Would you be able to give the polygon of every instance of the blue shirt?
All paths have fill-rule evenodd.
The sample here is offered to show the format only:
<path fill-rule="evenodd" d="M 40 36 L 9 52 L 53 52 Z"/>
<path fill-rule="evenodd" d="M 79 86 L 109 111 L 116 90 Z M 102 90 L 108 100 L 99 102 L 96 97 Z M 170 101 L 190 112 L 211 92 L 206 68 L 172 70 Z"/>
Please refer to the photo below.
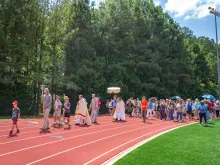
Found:
<path fill-rule="evenodd" d="M 192 105 L 193 104 L 189 103 L 187 105 L 187 110 L 192 110 Z"/>
<path fill-rule="evenodd" d="M 65 104 L 67 108 L 65 108 L 65 113 L 70 113 L 70 108 L 71 104 L 69 103 L 65 103 Z"/>
<path fill-rule="evenodd" d="M 207 110 L 208 112 L 208 109 L 206 105 L 202 104 L 203 105 L 200 105 L 198 109 L 200 113 L 206 113 Z"/>
<path fill-rule="evenodd" d="M 117 105 L 117 101 L 115 100 L 112 101 L 112 105 L 115 109 Z"/>
<path fill-rule="evenodd" d="M 13 108 L 12 113 L 12 118 L 13 120 L 17 120 L 18 118 L 18 114 L 20 113 L 20 109 L 18 108 Z"/>
<path fill-rule="evenodd" d="M 153 109 L 153 103 L 151 102 L 149 102 L 148 107 L 148 109 Z"/>

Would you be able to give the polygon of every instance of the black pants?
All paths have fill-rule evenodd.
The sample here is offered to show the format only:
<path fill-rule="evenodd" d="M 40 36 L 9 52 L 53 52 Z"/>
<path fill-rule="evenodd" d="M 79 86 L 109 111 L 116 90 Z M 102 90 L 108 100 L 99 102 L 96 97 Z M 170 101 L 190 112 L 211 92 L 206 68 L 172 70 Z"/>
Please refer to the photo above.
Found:
<path fill-rule="evenodd" d="M 216 110 L 216 116 L 218 119 L 219 115 L 219 110 Z"/>
<path fill-rule="evenodd" d="M 207 123 L 206 114 L 207 113 L 199 113 L 200 121 L 200 125 L 202 122 L 202 118 L 204 118 L 205 122 L 206 123 Z"/>
<path fill-rule="evenodd" d="M 142 113 L 143 121 L 146 121 L 147 110 L 142 110 Z"/>

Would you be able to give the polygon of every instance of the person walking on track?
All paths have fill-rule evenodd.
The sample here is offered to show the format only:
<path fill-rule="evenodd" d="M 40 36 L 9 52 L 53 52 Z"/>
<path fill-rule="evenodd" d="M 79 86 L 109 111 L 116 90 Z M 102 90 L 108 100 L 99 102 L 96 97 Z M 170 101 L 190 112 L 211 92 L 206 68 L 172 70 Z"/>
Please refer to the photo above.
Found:
<path fill-rule="evenodd" d="M 146 122 L 147 116 L 146 118 L 147 112 L 148 103 L 147 100 L 145 96 L 143 96 L 142 99 L 141 108 L 142 112 L 143 122 Z"/>
<path fill-rule="evenodd" d="M 19 102 L 15 101 L 11 104 L 13 105 L 12 116 L 13 126 L 12 124 L 12 129 L 9 134 L 9 135 L 13 135 L 12 134 L 15 126 L 17 128 L 17 132 L 15 133 L 20 133 L 19 129 L 18 128 L 18 124 L 17 123 L 20 118 L 20 109 L 18 107 L 18 103 Z"/>
<path fill-rule="evenodd" d="M 49 114 L 51 109 L 52 103 L 52 97 L 49 92 L 49 90 L 50 89 L 46 88 L 44 90 L 44 95 L 42 97 L 43 107 L 44 123 L 42 128 L 43 130 L 47 130 L 51 129 L 49 127 Z"/>
<path fill-rule="evenodd" d="M 80 125 L 83 121 L 83 124 L 88 125 L 92 124 L 91 123 L 91 120 L 90 119 L 88 110 L 87 106 L 87 102 L 86 101 L 81 94 L 80 96 L 79 94 L 79 102 L 77 103 L 75 115 L 76 119 L 76 124 L 74 125 Z"/>
<path fill-rule="evenodd" d="M 96 97 L 95 98 L 95 94 L 92 94 L 92 98 L 90 106 L 91 114 L 91 122 L 93 123 L 97 123 L 97 118 L 99 106 L 98 108 L 98 101 Z"/>

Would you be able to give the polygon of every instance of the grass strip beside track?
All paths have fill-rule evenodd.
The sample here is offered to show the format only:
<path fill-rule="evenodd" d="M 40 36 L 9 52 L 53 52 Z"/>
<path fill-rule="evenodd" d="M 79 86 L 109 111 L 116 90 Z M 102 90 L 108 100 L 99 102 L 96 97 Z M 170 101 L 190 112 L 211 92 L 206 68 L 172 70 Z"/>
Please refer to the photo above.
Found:
<path fill-rule="evenodd" d="M 168 165 L 172 164 L 181 165 L 190 165 L 188 164 L 199 165 L 204 164 L 211 165 L 215 165 L 219 164 L 220 150 L 220 144 L 219 142 L 220 136 L 219 132 L 220 128 L 220 120 L 216 120 L 211 122 L 208 127 L 201 127 L 197 124 L 190 125 L 170 132 L 160 136 L 138 148 L 133 151 L 114 164 L 116 165 L 133 164 L 144 165 L 148 164 L 153 165 Z"/>

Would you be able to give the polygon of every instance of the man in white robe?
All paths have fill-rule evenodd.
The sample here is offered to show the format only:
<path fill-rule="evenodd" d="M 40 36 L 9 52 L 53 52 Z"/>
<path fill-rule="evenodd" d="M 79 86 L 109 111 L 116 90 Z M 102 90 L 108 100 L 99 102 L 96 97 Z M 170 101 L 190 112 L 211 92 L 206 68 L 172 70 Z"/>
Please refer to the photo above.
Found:
<path fill-rule="evenodd" d="M 76 114 L 75 112 L 76 120 L 76 124 L 74 125 L 80 125 L 82 123 L 86 125 L 90 125 L 91 124 L 91 120 L 90 119 L 88 110 L 87 105 L 87 103 L 81 94 L 79 97 L 79 101 L 76 108 Z"/>
<path fill-rule="evenodd" d="M 124 121 L 125 119 L 125 104 L 123 100 L 122 101 L 121 97 L 118 97 L 118 100 L 115 112 L 113 118 L 115 119 L 113 120 Z"/>
<path fill-rule="evenodd" d="M 91 114 L 91 119 L 92 123 L 97 123 L 97 118 L 99 106 L 98 108 L 98 100 L 95 96 L 95 94 L 92 94 L 92 98 L 90 106 Z"/>

